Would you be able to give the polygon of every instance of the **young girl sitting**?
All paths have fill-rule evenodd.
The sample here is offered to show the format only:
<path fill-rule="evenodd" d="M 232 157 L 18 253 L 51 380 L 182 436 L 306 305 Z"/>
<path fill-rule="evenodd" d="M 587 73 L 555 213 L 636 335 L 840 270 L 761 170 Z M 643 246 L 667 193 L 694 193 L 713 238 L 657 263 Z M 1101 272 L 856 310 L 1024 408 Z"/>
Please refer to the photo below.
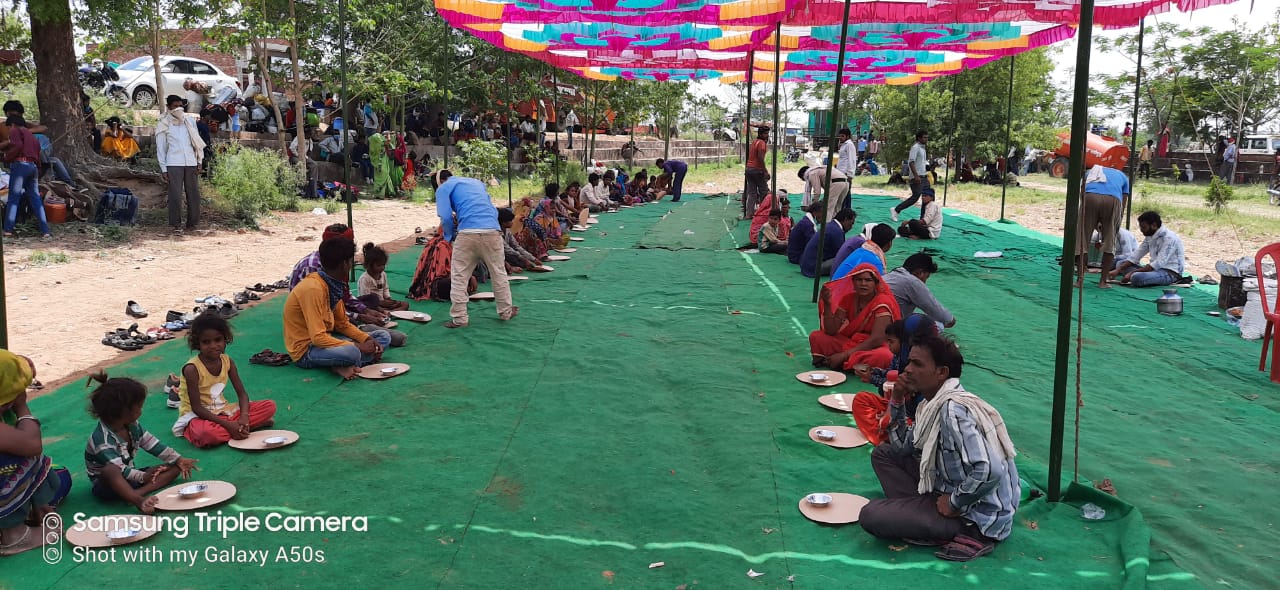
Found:
<path fill-rule="evenodd" d="M 895 355 L 887 369 L 881 369 L 858 365 L 854 367 L 854 372 L 865 381 L 875 386 L 878 392 L 859 392 L 852 401 L 852 412 L 859 431 L 874 445 L 878 445 L 885 440 L 889 419 L 887 394 L 885 385 L 889 371 L 897 372 L 904 369 L 913 343 L 936 332 L 935 324 L 922 314 L 914 314 L 904 319 L 894 321 L 885 328 L 886 344 Z M 922 398 L 913 392 L 907 392 L 906 407 L 908 416 L 914 418 L 915 412 Z M 896 383 L 894 387 L 906 387 Z"/>
<path fill-rule="evenodd" d="M 158 499 L 147 495 L 168 485 L 180 475 L 187 479 L 195 466 L 196 460 L 184 458 L 175 450 L 164 445 L 138 423 L 147 393 L 145 386 L 136 380 L 125 378 L 108 378 L 104 372 L 91 377 L 90 383 L 97 380 L 101 385 L 90 395 L 91 412 L 99 421 L 89 438 L 85 452 L 86 470 L 92 484 L 92 494 L 105 501 L 122 500 L 134 505 L 143 513 L 151 514 Z M 165 463 L 140 470 L 134 466 L 136 449 L 145 450 Z"/>
<path fill-rule="evenodd" d="M 388 255 L 384 249 L 370 242 L 363 245 L 363 264 L 365 272 L 358 281 L 358 299 L 370 307 L 388 310 L 407 310 L 409 306 L 408 302 L 395 300 L 391 298 L 385 274 L 385 268 L 388 261 Z"/>
<path fill-rule="evenodd" d="M 198 448 L 207 448 L 223 444 L 234 438 L 238 440 L 246 438 L 252 430 L 270 426 L 276 409 L 275 403 L 270 400 L 250 401 L 239 376 L 235 363 L 224 352 L 233 339 L 230 327 L 225 319 L 215 313 L 204 313 L 192 321 L 187 339 L 189 348 L 199 352 L 183 366 L 179 396 L 180 400 L 179 417 L 172 427 L 173 435 L 183 437 Z M 224 393 L 229 380 L 237 395 L 237 402 L 228 402 Z"/>

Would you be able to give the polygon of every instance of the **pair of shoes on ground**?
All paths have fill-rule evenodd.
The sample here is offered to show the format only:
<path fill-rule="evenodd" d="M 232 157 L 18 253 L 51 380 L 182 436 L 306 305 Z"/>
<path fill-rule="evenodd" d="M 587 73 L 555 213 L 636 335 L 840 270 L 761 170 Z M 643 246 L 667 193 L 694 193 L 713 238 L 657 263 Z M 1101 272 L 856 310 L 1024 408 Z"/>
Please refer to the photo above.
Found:
<path fill-rule="evenodd" d="M 282 366 L 290 364 L 292 361 L 291 357 L 285 353 L 277 353 L 269 349 L 264 349 L 250 358 L 250 364 L 260 364 L 270 366 Z"/>
<path fill-rule="evenodd" d="M 254 285 L 245 287 L 246 291 L 264 293 L 282 289 L 289 289 L 289 284 L 287 280 L 281 280 L 274 283 L 268 284 L 258 283 Z"/>
<path fill-rule="evenodd" d="M 180 407 L 180 398 L 179 394 L 181 382 L 176 374 L 170 373 L 167 378 L 164 390 L 167 396 L 166 406 L 171 409 L 176 409 Z"/>
<path fill-rule="evenodd" d="M 252 301 L 256 301 L 261 299 L 261 296 L 254 292 L 248 290 L 236 293 L 233 297 L 234 303 L 238 305 L 244 305 Z"/>
<path fill-rule="evenodd" d="M 105 345 L 128 351 L 140 350 L 147 345 L 153 344 L 158 341 L 155 337 L 139 332 L 137 323 L 128 328 L 120 328 L 112 332 L 106 332 L 101 342 Z"/>

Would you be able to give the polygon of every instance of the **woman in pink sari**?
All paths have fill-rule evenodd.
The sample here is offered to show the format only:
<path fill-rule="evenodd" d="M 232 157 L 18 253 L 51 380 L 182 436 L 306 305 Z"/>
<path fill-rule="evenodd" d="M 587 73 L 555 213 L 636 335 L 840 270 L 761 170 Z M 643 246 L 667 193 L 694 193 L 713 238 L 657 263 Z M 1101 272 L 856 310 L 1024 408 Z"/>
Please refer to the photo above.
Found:
<path fill-rule="evenodd" d="M 885 328 L 892 322 L 902 317 L 893 294 L 874 266 L 869 263 L 861 263 L 845 278 L 829 282 L 823 287 L 819 302 L 820 329 L 813 332 L 809 336 L 814 366 L 831 368 L 837 370 L 851 370 L 856 365 L 866 365 L 871 368 L 887 368 L 894 358 L 885 341 Z"/>

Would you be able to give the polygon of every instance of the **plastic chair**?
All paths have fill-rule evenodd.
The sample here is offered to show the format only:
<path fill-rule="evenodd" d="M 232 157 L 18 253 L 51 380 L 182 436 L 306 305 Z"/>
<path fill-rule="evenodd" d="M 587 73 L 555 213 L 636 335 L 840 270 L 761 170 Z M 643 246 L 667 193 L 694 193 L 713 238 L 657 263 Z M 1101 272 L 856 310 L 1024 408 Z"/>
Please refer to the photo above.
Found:
<path fill-rule="evenodd" d="M 1276 268 L 1280 268 L 1280 243 L 1275 243 L 1264 247 L 1258 251 L 1255 257 L 1255 266 L 1263 312 L 1266 322 L 1263 334 L 1259 371 L 1266 371 L 1268 347 L 1270 346 L 1272 355 L 1271 361 L 1270 380 L 1276 383 L 1280 383 L 1280 343 L 1273 342 L 1280 328 L 1280 293 L 1275 294 L 1275 300 L 1268 300 L 1263 271 L 1263 262 L 1266 257 L 1271 257 L 1273 262 L 1277 264 Z"/>

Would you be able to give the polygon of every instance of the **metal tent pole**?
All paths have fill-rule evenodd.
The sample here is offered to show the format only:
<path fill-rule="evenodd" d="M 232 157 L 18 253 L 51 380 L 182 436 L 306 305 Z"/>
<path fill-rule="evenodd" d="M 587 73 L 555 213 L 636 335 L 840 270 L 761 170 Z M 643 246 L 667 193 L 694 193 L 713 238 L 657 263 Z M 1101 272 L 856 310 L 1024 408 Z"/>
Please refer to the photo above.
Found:
<path fill-rule="evenodd" d="M 956 117 L 957 89 L 959 78 L 964 73 L 961 73 L 952 78 L 952 86 L 951 90 L 952 98 L 951 104 L 950 127 L 948 152 L 945 158 L 944 171 L 944 193 L 942 203 L 945 208 L 949 189 L 950 169 L 950 164 L 953 158 L 958 162 L 958 157 L 955 153 L 955 142 L 956 132 L 955 125 Z"/>
<path fill-rule="evenodd" d="M 7 318 L 6 295 L 4 271 L 4 258 L 3 253 L 4 247 L 3 238 L 0 238 L 0 348 L 7 350 L 9 349 L 7 338 Z"/>
<path fill-rule="evenodd" d="M 504 138 L 504 142 L 507 146 L 507 177 L 508 199 L 508 208 L 513 208 L 513 180 L 512 175 L 514 147 L 511 144 L 511 135 L 515 129 L 513 97 L 511 86 L 511 78 L 512 70 L 510 62 L 509 54 L 504 61 L 507 69 L 507 90 L 508 122 L 507 137 Z"/>
<path fill-rule="evenodd" d="M 746 148 L 743 159 L 744 169 L 749 157 L 750 147 L 752 143 L 751 133 L 752 127 L 752 110 L 754 67 L 754 50 L 750 50 L 748 54 L 747 89 L 747 100 L 745 117 L 744 142 Z M 747 211 L 748 201 L 747 193 L 750 188 L 750 182 L 746 180 L 744 175 L 744 185 L 742 202 L 743 204 L 743 218 L 747 220 L 754 212 Z"/>
<path fill-rule="evenodd" d="M 823 194 L 823 199 L 830 199 L 830 192 L 834 155 L 830 150 L 834 145 L 837 121 L 839 120 L 840 92 L 843 81 L 843 75 L 845 63 L 845 52 L 848 30 L 851 5 L 852 0 L 845 0 L 839 48 L 837 59 L 837 68 L 833 94 L 832 115 L 829 124 L 829 156 L 827 160 Z M 825 207 L 823 207 L 824 219 L 821 227 L 817 227 L 817 256 L 814 281 L 812 291 L 812 301 L 817 302 L 822 279 L 821 266 L 824 247 L 825 226 L 830 220 L 825 219 Z M 848 180 L 851 190 L 852 177 Z"/>
<path fill-rule="evenodd" d="M 1012 104 L 1016 55 L 1010 55 L 1009 78 L 1007 105 L 1006 132 L 1006 145 L 1004 175 L 1001 179 L 1002 187 L 1001 202 L 999 222 L 1010 223 L 1005 217 L 1005 212 L 1007 188 L 1007 183 L 1005 180 L 1010 168 L 1010 157 L 1009 155 L 1012 150 L 1011 128 L 1012 114 Z"/>
<path fill-rule="evenodd" d="M 1055 502 L 1062 500 L 1061 487 L 1069 354 L 1071 339 L 1072 299 L 1075 269 L 1072 261 L 1077 258 L 1075 254 L 1083 173 L 1084 152 L 1088 133 L 1088 120 L 1089 64 L 1094 12 L 1094 0 L 1080 0 L 1080 21 L 1077 31 L 1077 49 L 1066 203 L 1056 336 L 1054 385 L 1053 391 L 1048 483 L 1048 501 Z"/>
<path fill-rule="evenodd" d="M 445 127 L 443 131 L 445 138 L 442 142 L 443 146 L 443 167 L 448 169 L 449 163 L 449 148 L 453 135 L 449 128 L 450 114 L 448 110 L 449 77 L 448 76 L 449 67 L 447 65 L 444 69 L 444 79 L 442 101 L 442 110 L 446 118 Z M 446 40 L 449 44 L 449 53 L 451 58 L 453 50 L 452 43 L 447 39 L 452 36 L 451 29 L 446 29 Z M 454 59 L 450 59 L 449 64 L 453 63 Z"/>
<path fill-rule="evenodd" d="M 781 71 L 780 58 L 781 26 L 780 20 L 775 29 L 774 77 L 773 100 L 773 145 L 771 179 L 771 191 L 774 196 L 773 201 L 773 207 L 777 207 L 779 199 L 777 189 L 777 167 L 781 133 L 779 128 L 780 82 Z"/>
<path fill-rule="evenodd" d="M 1144 48 L 1145 19 L 1141 19 L 1138 40 L 1138 53 L 1135 77 L 1135 82 L 1131 139 L 1131 149 L 1129 163 L 1129 177 L 1131 192 L 1130 198 L 1125 201 L 1125 226 L 1127 230 L 1131 227 L 1132 215 L 1132 192 L 1136 182 L 1137 160 L 1137 141 L 1139 125 L 1138 121 L 1141 83 L 1142 79 L 1142 64 Z"/>
<path fill-rule="evenodd" d="M 913 102 L 915 129 L 920 130 L 920 121 L 919 102 L 920 88 L 921 82 L 916 82 L 914 90 L 915 90 Z"/>
<path fill-rule="evenodd" d="M 555 160 L 556 176 L 556 184 L 560 185 L 562 163 L 558 144 L 559 134 L 558 126 L 560 125 L 558 107 L 558 86 L 555 75 L 555 69 L 551 68 L 552 94 L 552 111 L 555 119 L 554 123 L 545 120 L 543 124 L 551 124 L 555 126 L 551 128 L 554 134 L 553 145 L 555 149 L 553 156 Z"/>
<path fill-rule="evenodd" d="M 340 102 L 343 121 L 343 128 L 341 132 L 347 135 L 342 138 L 344 155 L 343 187 L 341 191 L 342 200 L 346 203 L 348 227 L 353 227 L 353 216 L 352 193 L 350 187 L 351 152 L 352 148 L 350 139 L 353 122 L 350 109 L 351 101 L 348 92 L 348 55 L 346 33 L 346 22 L 347 0 L 339 0 L 340 54 L 340 75 L 341 93 Z"/>

